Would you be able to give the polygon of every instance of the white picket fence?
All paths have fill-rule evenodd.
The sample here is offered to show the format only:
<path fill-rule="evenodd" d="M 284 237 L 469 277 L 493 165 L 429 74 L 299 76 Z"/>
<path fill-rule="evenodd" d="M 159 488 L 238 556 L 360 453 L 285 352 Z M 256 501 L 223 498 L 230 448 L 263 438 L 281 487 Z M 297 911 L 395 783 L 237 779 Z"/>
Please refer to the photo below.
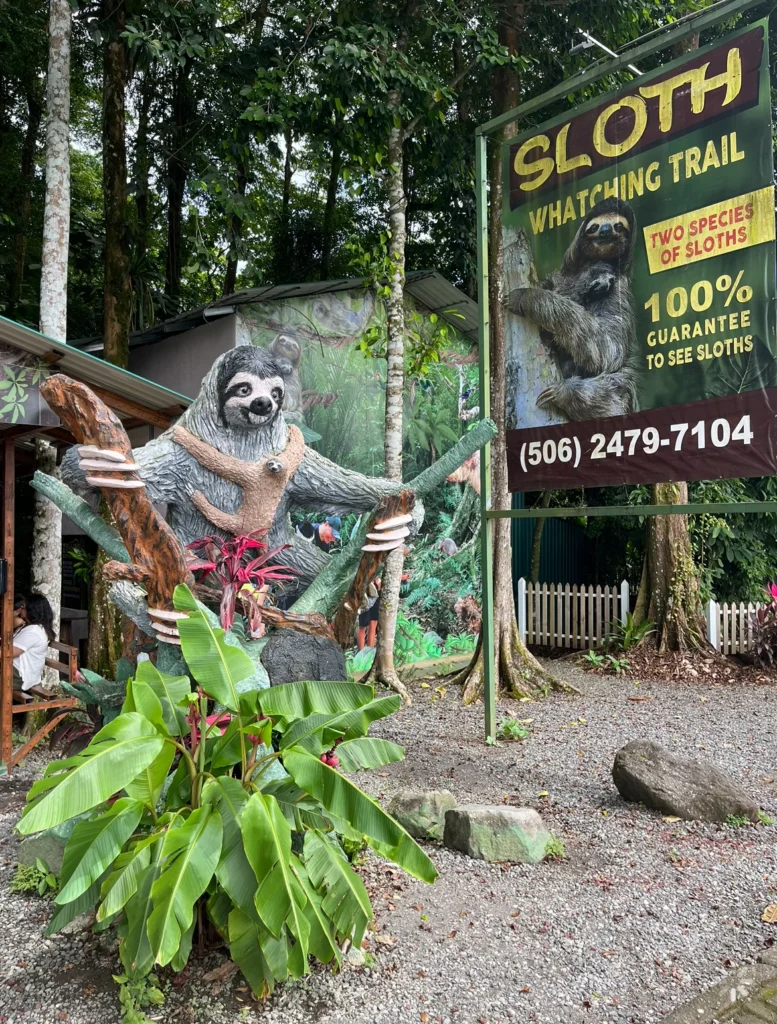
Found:
<path fill-rule="evenodd" d="M 752 649 L 753 642 L 752 629 L 753 616 L 756 610 L 765 606 L 761 603 L 720 603 L 710 600 L 706 609 L 707 633 L 709 642 L 715 649 L 724 654 L 743 653 Z"/>
<path fill-rule="evenodd" d="M 529 583 L 522 577 L 518 582 L 516 596 L 518 625 L 520 634 L 525 643 L 546 646 L 590 650 L 601 645 L 608 639 L 613 621 L 625 622 L 629 607 L 629 587 L 626 581 L 611 587 Z"/>

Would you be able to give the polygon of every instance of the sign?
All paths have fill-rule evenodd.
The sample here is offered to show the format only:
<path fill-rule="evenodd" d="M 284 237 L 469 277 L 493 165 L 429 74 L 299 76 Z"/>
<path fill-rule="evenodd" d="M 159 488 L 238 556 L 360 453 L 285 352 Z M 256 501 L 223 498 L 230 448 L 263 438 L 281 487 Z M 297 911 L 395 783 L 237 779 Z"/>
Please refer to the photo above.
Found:
<path fill-rule="evenodd" d="M 507 316 L 507 441 L 511 491 L 774 474 L 777 470 L 777 339 L 775 329 L 775 227 L 767 21 L 762 21 L 634 80 L 627 88 L 604 96 L 505 143 L 503 150 L 503 211 Z M 533 262 L 537 282 L 525 289 L 525 268 Z"/>

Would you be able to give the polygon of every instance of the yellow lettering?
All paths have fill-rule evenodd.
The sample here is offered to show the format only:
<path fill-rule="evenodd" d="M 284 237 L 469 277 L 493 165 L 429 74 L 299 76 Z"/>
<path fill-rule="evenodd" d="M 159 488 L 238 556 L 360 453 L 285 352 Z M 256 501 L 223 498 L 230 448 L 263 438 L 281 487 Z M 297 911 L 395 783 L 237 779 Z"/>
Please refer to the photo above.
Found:
<path fill-rule="evenodd" d="M 710 140 L 707 145 L 705 152 L 704 161 L 702 165 L 702 173 L 706 172 L 711 167 L 720 168 L 720 162 L 715 144 L 713 140 Z"/>
<path fill-rule="evenodd" d="M 691 110 L 697 114 L 703 111 L 707 93 L 725 86 L 726 92 L 722 106 L 730 104 L 739 94 L 742 84 L 742 68 L 739 48 L 732 48 L 728 53 L 726 71 L 709 79 L 705 78 L 710 62 L 690 72 L 691 98 Z"/>
<path fill-rule="evenodd" d="M 536 173 L 536 177 L 528 181 L 521 181 L 520 186 L 521 190 L 530 191 L 540 187 L 546 181 L 553 171 L 555 163 L 551 157 L 542 157 L 529 161 L 525 158 L 533 150 L 538 149 L 542 152 L 547 152 L 550 147 L 550 139 L 545 135 L 539 135 L 528 140 L 521 145 L 515 155 L 513 167 L 516 173 L 522 177 Z"/>
<path fill-rule="evenodd" d="M 745 153 L 737 148 L 737 139 L 736 132 L 732 132 L 730 135 L 730 162 L 737 162 L 745 158 Z"/>
<path fill-rule="evenodd" d="M 617 157 L 621 156 L 633 148 L 639 141 L 644 133 L 647 123 L 647 107 L 645 101 L 638 97 L 626 96 L 616 103 L 610 105 L 599 115 L 593 129 L 593 144 L 598 153 L 606 157 Z M 610 143 L 605 136 L 606 125 L 611 117 L 623 107 L 633 110 L 635 119 L 634 125 L 628 137 L 619 143 Z"/>
<path fill-rule="evenodd" d="M 679 153 L 670 154 L 668 158 L 669 162 L 672 166 L 673 172 L 673 182 L 679 182 L 680 169 L 679 167 L 680 163 L 683 159 L 684 155 L 682 151 L 678 152 Z"/>
<path fill-rule="evenodd" d="M 659 189 L 661 182 L 660 175 L 658 172 L 661 165 L 657 161 L 650 164 L 645 171 L 645 184 L 649 191 L 655 191 Z"/>
<path fill-rule="evenodd" d="M 602 185 L 598 184 L 593 187 L 590 192 L 590 196 L 589 200 L 591 209 L 593 208 L 599 200 L 596 197 L 602 193 L 603 189 Z"/>
<path fill-rule="evenodd" d="M 637 172 L 631 171 L 628 174 L 628 199 L 630 200 L 636 195 L 642 196 L 644 189 L 644 170 L 641 166 Z"/>
<path fill-rule="evenodd" d="M 560 225 L 562 220 L 561 207 L 561 202 L 559 199 L 557 202 L 548 206 L 548 226 L 551 230 L 555 226 Z"/>
<path fill-rule="evenodd" d="M 586 199 L 589 193 L 589 190 L 585 189 L 575 194 L 579 204 L 580 216 L 583 217 L 586 215 Z"/>
<path fill-rule="evenodd" d="M 547 214 L 547 206 L 543 206 L 536 210 L 529 210 L 529 214 L 532 228 L 534 235 L 538 234 L 544 231 Z"/>
<path fill-rule="evenodd" d="M 563 219 L 562 223 L 565 224 L 570 220 L 575 220 L 577 215 L 575 209 L 573 200 L 571 197 L 567 197 L 565 203 Z"/>
<path fill-rule="evenodd" d="M 617 177 L 604 183 L 604 198 L 606 199 L 612 197 L 618 197 L 619 193 L 618 185 L 619 181 Z"/>
<path fill-rule="evenodd" d="M 572 123 L 563 126 L 559 132 L 556 139 L 556 169 L 559 174 L 563 174 L 581 167 L 588 167 L 592 165 L 592 160 L 587 154 L 583 154 L 570 158 L 567 154 L 567 137 Z"/>
<path fill-rule="evenodd" d="M 692 175 L 697 175 L 701 173 L 700 165 L 701 151 L 698 147 L 689 147 L 685 153 L 685 176 L 688 180 Z"/>

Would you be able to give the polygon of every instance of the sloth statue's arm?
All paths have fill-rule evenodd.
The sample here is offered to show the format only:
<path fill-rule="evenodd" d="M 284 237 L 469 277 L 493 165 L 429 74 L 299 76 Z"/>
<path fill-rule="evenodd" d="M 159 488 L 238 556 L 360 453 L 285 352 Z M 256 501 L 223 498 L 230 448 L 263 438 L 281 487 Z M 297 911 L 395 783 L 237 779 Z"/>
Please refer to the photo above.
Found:
<path fill-rule="evenodd" d="M 343 468 L 306 446 L 302 463 L 289 484 L 290 497 L 295 506 L 310 508 L 331 514 L 345 514 L 349 512 L 362 512 L 370 510 L 376 506 L 381 498 L 397 490 L 397 483 L 382 478 L 369 477 L 357 472 Z"/>

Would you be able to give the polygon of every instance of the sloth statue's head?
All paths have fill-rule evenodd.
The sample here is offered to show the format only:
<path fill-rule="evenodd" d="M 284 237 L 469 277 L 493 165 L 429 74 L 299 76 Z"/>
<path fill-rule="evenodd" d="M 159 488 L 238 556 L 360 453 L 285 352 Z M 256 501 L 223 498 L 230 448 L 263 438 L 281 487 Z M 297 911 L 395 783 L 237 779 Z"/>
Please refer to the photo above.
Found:
<path fill-rule="evenodd" d="M 633 241 L 635 222 L 634 212 L 628 203 L 614 196 L 595 204 L 579 229 L 577 237 L 578 261 L 583 262 L 603 261 L 617 264 L 623 269 L 630 263 Z"/>
<path fill-rule="evenodd" d="M 223 425 L 238 430 L 252 430 L 266 427 L 277 417 L 282 408 L 286 389 L 286 379 L 292 374 L 292 366 L 287 360 L 273 356 L 265 350 L 249 345 L 243 345 L 232 350 L 223 357 L 218 366 L 216 385 L 219 417 Z"/>

